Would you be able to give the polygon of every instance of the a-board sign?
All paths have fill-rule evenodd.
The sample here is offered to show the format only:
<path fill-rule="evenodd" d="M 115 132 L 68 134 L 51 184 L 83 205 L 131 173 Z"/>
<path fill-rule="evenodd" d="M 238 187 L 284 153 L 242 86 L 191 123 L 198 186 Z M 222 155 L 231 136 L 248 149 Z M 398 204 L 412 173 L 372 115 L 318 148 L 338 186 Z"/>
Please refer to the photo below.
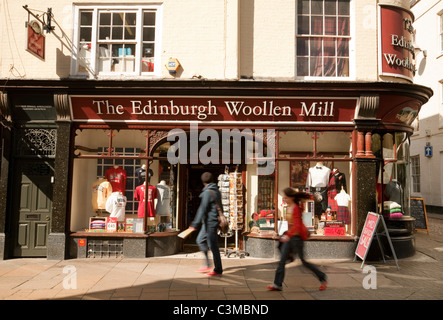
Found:
<path fill-rule="evenodd" d="M 428 231 L 428 225 L 426 209 L 425 203 L 423 198 L 410 198 L 410 212 L 411 216 L 415 218 L 415 226 L 416 230 L 424 230 Z"/>
<path fill-rule="evenodd" d="M 366 219 L 356 250 L 355 254 L 363 260 L 365 260 L 367 254 L 376 231 L 378 225 L 378 221 L 381 215 L 372 212 L 368 212 Z"/>

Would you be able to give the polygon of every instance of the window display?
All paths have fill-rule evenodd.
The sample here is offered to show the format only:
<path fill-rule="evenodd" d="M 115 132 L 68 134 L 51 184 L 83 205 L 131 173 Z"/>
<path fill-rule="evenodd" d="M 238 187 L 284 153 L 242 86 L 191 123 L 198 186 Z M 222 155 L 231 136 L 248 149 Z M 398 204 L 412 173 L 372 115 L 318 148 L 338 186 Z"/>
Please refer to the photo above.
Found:
<path fill-rule="evenodd" d="M 347 182 L 351 175 L 352 161 L 352 144 L 350 132 L 322 132 L 289 131 L 280 133 L 279 148 L 279 160 L 278 169 L 279 173 L 278 190 L 281 190 L 288 186 L 298 190 L 310 193 L 311 200 L 303 202 L 304 209 L 303 220 L 311 235 L 320 236 L 340 236 L 351 235 L 351 224 L 352 216 L 350 195 Z M 283 219 L 285 207 L 283 203 L 279 207 L 279 218 Z M 281 202 L 281 195 L 279 195 L 279 202 Z"/>
<path fill-rule="evenodd" d="M 146 144 L 146 132 L 135 130 L 106 130 L 91 129 L 77 131 L 72 192 L 71 217 L 71 230 L 75 232 L 85 230 L 91 232 L 144 232 L 145 222 L 149 232 L 164 231 L 170 231 L 176 227 L 174 223 L 175 207 L 171 202 L 173 198 L 170 184 L 170 174 L 174 175 L 174 171 L 170 172 L 169 167 L 160 164 L 161 160 L 149 160 L 149 168 L 146 152 L 143 148 Z M 106 218 L 116 218 L 116 228 L 111 224 L 106 223 Z M 145 215 L 145 195 L 147 200 L 147 211 Z M 85 197 L 90 198 L 91 202 L 82 201 Z M 120 145 L 126 145 L 123 149 Z M 161 175 L 163 180 L 159 181 Z"/>

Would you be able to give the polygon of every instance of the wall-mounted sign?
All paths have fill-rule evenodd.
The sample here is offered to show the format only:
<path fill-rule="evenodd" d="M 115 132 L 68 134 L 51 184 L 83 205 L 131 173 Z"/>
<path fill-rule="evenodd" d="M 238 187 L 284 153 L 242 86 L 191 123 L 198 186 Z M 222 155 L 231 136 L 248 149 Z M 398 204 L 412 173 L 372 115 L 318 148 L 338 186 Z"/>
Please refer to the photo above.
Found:
<path fill-rule="evenodd" d="M 414 18 L 411 12 L 399 7 L 382 5 L 380 7 L 380 18 L 379 51 L 379 71 L 380 75 L 399 77 L 412 81 L 416 70 L 414 49 L 413 42 L 413 36 L 414 30 L 412 26 Z"/>
<path fill-rule="evenodd" d="M 27 51 L 31 52 L 33 54 L 42 59 L 45 59 L 45 38 L 43 34 L 42 35 L 42 30 L 39 23 L 37 21 L 33 20 L 28 23 L 27 28 Z"/>
<path fill-rule="evenodd" d="M 166 66 L 167 69 L 169 73 L 174 74 L 177 72 L 180 67 L 180 64 L 178 60 L 174 58 L 170 58 L 167 63 Z"/>
<path fill-rule="evenodd" d="M 431 158 L 433 155 L 433 147 L 429 144 L 431 143 L 427 143 L 424 149 L 425 149 L 425 157 Z"/>
<path fill-rule="evenodd" d="M 351 122 L 354 116 L 358 98 L 298 97 L 294 98 L 266 97 L 212 97 L 190 96 L 77 96 L 70 96 L 72 119 L 76 121 L 89 122 L 154 122 L 193 121 L 234 122 L 238 121 L 247 122 L 286 122 L 290 123 L 297 122 Z"/>

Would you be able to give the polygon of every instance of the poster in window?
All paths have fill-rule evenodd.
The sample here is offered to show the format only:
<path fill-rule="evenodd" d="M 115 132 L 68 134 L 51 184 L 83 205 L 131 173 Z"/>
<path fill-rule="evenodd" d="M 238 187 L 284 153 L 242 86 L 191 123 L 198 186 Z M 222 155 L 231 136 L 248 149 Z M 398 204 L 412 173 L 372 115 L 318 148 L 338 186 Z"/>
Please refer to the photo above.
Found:
<path fill-rule="evenodd" d="M 290 164 L 290 186 L 293 188 L 305 188 L 306 184 L 306 180 L 308 175 L 309 167 L 309 161 L 291 161 Z"/>

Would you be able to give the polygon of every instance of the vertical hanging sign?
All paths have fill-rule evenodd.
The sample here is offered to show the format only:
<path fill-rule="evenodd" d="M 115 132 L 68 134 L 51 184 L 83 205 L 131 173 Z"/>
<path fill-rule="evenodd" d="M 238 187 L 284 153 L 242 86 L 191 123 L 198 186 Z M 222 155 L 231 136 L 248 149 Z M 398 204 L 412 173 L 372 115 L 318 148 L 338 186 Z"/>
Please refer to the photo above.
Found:
<path fill-rule="evenodd" d="M 384 6 L 379 6 L 380 10 L 379 18 L 380 16 L 379 53 L 379 71 L 380 75 L 390 76 L 403 78 L 412 81 L 416 71 L 413 39 L 414 29 L 412 25 L 414 20 L 413 14 L 405 9 L 394 6 Z"/>
<path fill-rule="evenodd" d="M 43 34 L 42 35 L 42 30 L 39 23 L 37 21 L 33 20 L 34 21 L 30 21 L 27 25 L 27 51 L 28 51 L 40 58 L 44 60 L 45 58 L 45 38 Z"/>

